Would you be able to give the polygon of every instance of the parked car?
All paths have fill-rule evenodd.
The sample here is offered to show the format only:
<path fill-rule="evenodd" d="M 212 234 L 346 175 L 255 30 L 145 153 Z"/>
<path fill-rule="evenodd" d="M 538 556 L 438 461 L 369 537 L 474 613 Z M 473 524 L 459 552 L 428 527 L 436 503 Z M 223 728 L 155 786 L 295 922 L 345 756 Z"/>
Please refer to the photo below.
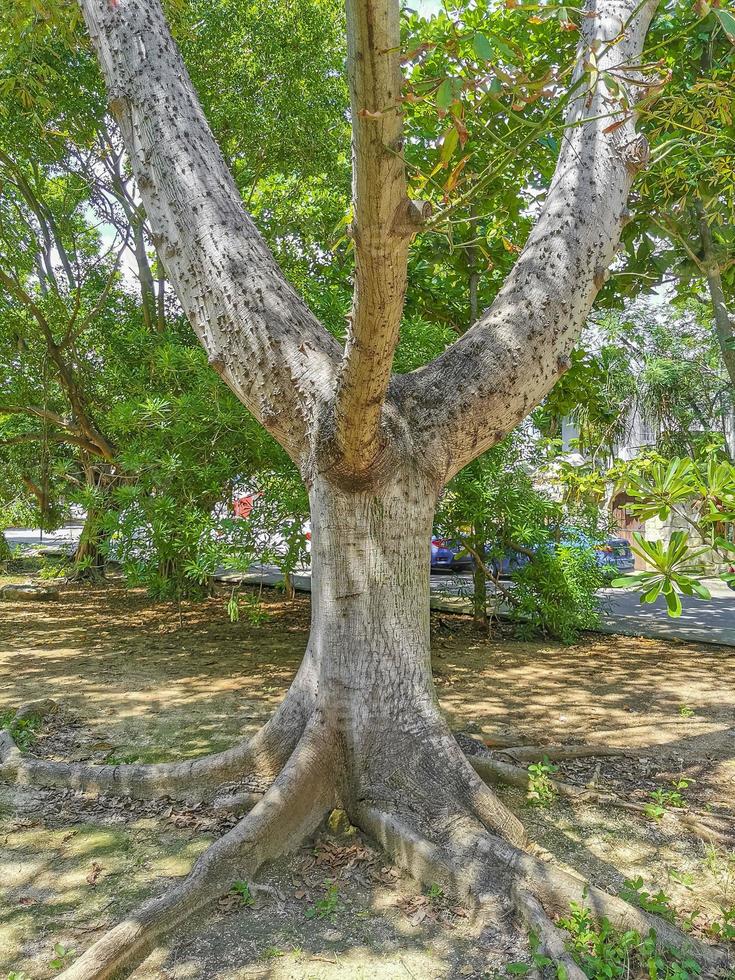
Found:
<path fill-rule="evenodd" d="M 634 569 L 634 557 L 629 544 L 624 538 L 610 537 L 601 543 L 594 544 L 586 534 L 573 528 L 563 530 L 564 535 L 558 544 L 569 546 L 586 547 L 593 551 L 596 562 L 604 574 L 611 577 Z M 445 571 L 457 573 L 471 573 L 474 569 L 474 559 L 457 541 L 435 537 L 431 542 L 431 571 L 436 572 Z M 507 578 L 530 562 L 529 556 L 509 547 L 502 548 L 502 558 L 497 557 L 501 548 L 495 543 L 487 545 L 489 557 L 487 563 L 498 577 Z M 549 547 L 556 547 L 552 542 Z"/>
<path fill-rule="evenodd" d="M 431 541 L 431 572 L 438 572 L 445 571 L 457 573 L 471 573 L 474 568 L 474 561 L 472 557 L 459 542 L 435 537 Z"/>
<path fill-rule="evenodd" d="M 629 543 L 625 538 L 611 537 L 604 542 L 594 546 L 595 559 L 604 573 L 613 576 L 619 573 L 633 571 L 635 564 L 634 556 Z"/>
<path fill-rule="evenodd" d="M 473 556 L 458 541 L 434 537 L 431 542 L 431 568 L 432 572 L 446 571 L 461 574 L 470 574 L 474 571 L 475 563 Z M 491 550 L 497 552 L 497 548 L 488 546 L 488 554 L 487 565 L 498 577 L 508 577 L 515 571 L 530 561 L 528 557 L 507 547 L 501 560 L 490 555 Z"/>

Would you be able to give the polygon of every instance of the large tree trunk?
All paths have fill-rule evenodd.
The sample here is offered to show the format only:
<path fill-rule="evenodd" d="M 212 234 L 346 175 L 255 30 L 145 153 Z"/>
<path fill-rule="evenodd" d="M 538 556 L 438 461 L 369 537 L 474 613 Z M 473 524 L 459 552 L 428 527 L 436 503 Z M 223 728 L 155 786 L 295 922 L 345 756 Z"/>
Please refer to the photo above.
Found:
<path fill-rule="evenodd" d="M 464 806 L 471 807 L 478 793 L 488 802 L 488 795 L 451 736 L 438 707 L 431 670 L 429 582 L 431 533 L 437 490 L 419 470 L 406 467 L 394 472 L 378 486 L 360 491 L 345 490 L 323 478 L 316 479 L 310 490 L 312 525 L 312 630 L 299 682 L 309 708 L 341 746 L 344 754 L 339 775 L 341 800 L 354 818 L 356 806 L 377 805 L 398 812 L 424 812 L 434 822 Z M 524 837 L 520 824 L 498 803 L 493 809 L 494 828 L 519 841 Z"/>

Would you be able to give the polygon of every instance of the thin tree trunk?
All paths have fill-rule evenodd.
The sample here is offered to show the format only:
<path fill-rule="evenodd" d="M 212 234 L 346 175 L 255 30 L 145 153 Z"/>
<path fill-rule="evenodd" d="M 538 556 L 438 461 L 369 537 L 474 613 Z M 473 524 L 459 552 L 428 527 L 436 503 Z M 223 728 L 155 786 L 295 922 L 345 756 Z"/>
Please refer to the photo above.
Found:
<path fill-rule="evenodd" d="M 93 580 L 104 578 L 106 567 L 106 557 L 104 551 L 104 546 L 107 536 L 99 524 L 101 514 L 99 510 L 93 508 L 88 514 L 74 554 L 73 562 L 74 566 L 74 577 Z"/>
<path fill-rule="evenodd" d="M 145 326 L 150 331 L 158 328 L 156 309 L 156 298 L 153 278 L 146 250 L 144 230 L 144 225 L 142 219 L 137 219 L 133 224 L 134 247 L 140 287 L 142 312 Z"/>
<path fill-rule="evenodd" d="M 473 571 L 473 615 L 475 623 L 483 629 L 487 629 L 488 625 L 487 608 L 487 577 L 485 572 L 486 554 L 486 545 L 484 525 L 480 522 L 475 524 L 472 531 L 473 547 L 480 560 L 475 560 Z"/>
<path fill-rule="evenodd" d="M 2 529 L 0 529 L 0 562 L 6 562 L 12 558 L 12 552 Z"/>
<path fill-rule="evenodd" d="M 735 387 L 735 325 L 728 309 L 712 235 L 702 205 L 698 204 L 697 209 L 702 250 L 704 271 L 706 276 L 712 307 L 716 333 L 720 348 L 722 359 L 731 382 Z"/>

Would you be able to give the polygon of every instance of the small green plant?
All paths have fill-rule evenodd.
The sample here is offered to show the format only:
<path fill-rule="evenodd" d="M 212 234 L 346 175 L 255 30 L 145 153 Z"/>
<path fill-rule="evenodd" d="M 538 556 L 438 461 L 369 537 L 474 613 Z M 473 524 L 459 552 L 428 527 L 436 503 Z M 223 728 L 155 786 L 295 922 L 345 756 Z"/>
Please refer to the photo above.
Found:
<path fill-rule="evenodd" d="M 559 769 L 545 755 L 540 762 L 530 764 L 527 769 L 529 775 L 527 799 L 532 805 L 546 806 L 550 805 L 556 797 L 557 791 L 551 778 Z"/>
<path fill-rule="evenodd" d="M 305 915 L 308 919 L 315 918 L 323 919 L 332 917 L 331 916 L 341 910 L 338 887 L 336 883 L 325 880 L 324 884 L 325 890 L 324 896 L 320 899 L 316 900 L 313 906 L 306 910 Z"/>
<path fill-rule="evenodd" d="M 679 872 L 673 868 L 667 867 L 667 876 L 669 880 L 678 884 L 691 891 L 694 887 L 695 883 L 695 879 L 693 874 L 686 872 Z"/>
<path fill-rule="evenodd" d="M 54 957 L 49 963 L 50 968 L 58 970 L 66 967 L 76 954 L 76 949 L 68 949 L 61 943 L 57 943 L 53 946 Z"/>
<path fill-rule="evenodd" d="M 536 933 L 532 931 L 529 935 L 529 945 L 531 952 L 531 964 L 518 961 L 506 965 L 506 973 L 511 975 L 522 976 L 533 972 L 542 974 L 547 967 L 555 967 L 555 980 L 568 980 L 568 972 L 564 964 L 555 961 L 540 951 L 540 939 Z"/>
<path fill-rule="evenodd" d="M 679 707 L 679 714 L 683 717 L 690 717 L 694 716 L 695 712 L 692 708 L 685 704 L 681 704 Z"/>
<path fill-rule="evenodd" d="M 6 980 L 32 980 L 28 975 L 21 971 L 10 971 L 6 976 Z"/>
<path fill-rule="evenodd" d="M 244 905 L 248 907 L 254 905 L 254 900 L 248 882 L 239 880 L 232 885 L 232 891 L 240 896 Z"/>
<path fill-rule="evenodd" d="M 558 925 L 567 931 L 570 937 L 570 952 L 589 980 L 608 980 L 643 975 L 653 980 L 694 980 L 701 975 L 701 968 L 696 961 L 676 950 L 667 950 L 663 953 L 657 949 L 656 933 L 652 930 L 644 937 L 634 930 L 617 932 L 606 917 L 594 922 L 590 909 L 572 902 L 569 916 L 558 919 Z"/>
<path fill-rule="evenodd" d="M 622 898 L 644 910 L 655 914 L 673 923 L 675 916 L 670 897 L 666 893 L 660 890 L 654 894 L 645 889 L 643 877 L 625 880 L 621 893 Z"/>
<path fill-rule="evenodd" d="M 727 908 L 721 908 L 721 917 L 717 919 L 708 927 L 708 933 L 716 939 L 735 942 L 735 906 Z"/>
<path fill-rule="evenodd" d="M 687 805 L 682 791 L 686 790 L 693 781 L 692 779 L 683 777 L 671 782 L 672 790 L 656 790 L 649 794 L 653 802 L 645 804 L 644 811 L 649 818 L 658 820 L 664 816 L 667 808 L 682 809 Z"/>
<path fill-rule="evenodd" d="M 284 951 L 276 947 L 267 947 L 261 954 L 261 959 L 266 960 L 270 960 L 284 957 L 286 955 Z"/>
<path fill-rule="evenodd" d="M 440 885 L 436 883 L 432 883 L 427 893 L 427 896 L 430 902 L 435 903 L 441 901 L 445 896 L 444 891 Z"/>
<path fill-rule="evenodd" d="M 38 573 L 38 577 L 42 580 L 49 581 L 66 577 L 72 570 L 68 562 L 64 561 L 46 559 L 42 559 Z M 75 570 L 82 570 L 82 566 L 89 565 L 89 560 L 83 559 L 78 564 Z"/>
<path fill-rule="evenodd" d="M 263 607 L 259 595 L 253 594 L 237 594 L 233 591 L 227 603 L 227 613 L 231 622 L 238 622 L 243 614 L 251 625 L 257 626 L 271 618 Z"/>
<path fill-rule="evenodd" d="M 27 750 L 34 742 L 41 724 L 40 719 L 32 717 L 21 719 L 15 719 L 15 711 L 6 711 L 0 715 L 0 729 L 6 729 L 11 735 L 16 744 L 21 751 Z"/>

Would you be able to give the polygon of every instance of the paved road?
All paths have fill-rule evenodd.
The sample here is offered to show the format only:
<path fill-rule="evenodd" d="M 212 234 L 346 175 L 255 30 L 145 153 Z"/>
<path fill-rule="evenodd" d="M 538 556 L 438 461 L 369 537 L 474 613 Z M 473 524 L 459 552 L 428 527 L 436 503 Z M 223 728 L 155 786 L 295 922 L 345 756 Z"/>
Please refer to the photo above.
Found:
<path fill-rule="evenodd" d="M 17 546 L 39 548 L 43 550 L 71 550 L 78 539 L 82 529 L 82 524 L 65 527 L 53 532 L 41 532 L 37 529 L 21 528 L 13 528 L 5 531 L 5 537 L 12 549 Z"/>
<path fill-rule="evenodd" d="M 717 579 L 708 583 L 713 595 L 710 601 L 686 598 L 681 618 L 675 619 L 668 617 L 665 605 L 660 599 L 653 605 L 641 604 L 636 593 L 628 590 L 608 589 L 600 591 L 602 632 L 676 639 L 735 646 L 735 594 Z M 471 576 L 431 575 L 432 608 L 449 611 L 470 612 Z M 253 566 L 248 573 L 220 572 L 222 580 L 270 584 L 277 584 L 281 577 L 277 570 L 264 566 Z M 51 549 L 72 548 L 82 528 L 74 526 L 43 535 L 43 547 Z M 5 532 L 11 548 L 18 545 L 39 547 L 40 541 L 39 531 L 30 529 L 13 529 Z M 293 576 L 295 587 L 306 592 L 311 590 L 310 571 Z"/>
<path fill-rule="evenodd" d="M 707 583 L 713 595 L 711 600 L 686 599 L 681 617 L 674 619 L 668 616 L 663 601 L 650 605 L 640 603 L 638 594 L 630 590 L 608 589 L 600 590 L 601 632 L 683 640 L 735 646 L 735 594 L 717 579 Z M 472 577 L 438 574 L 430 577 L 432 608 L 446 611 L 471 612 L 470 598 L 472 587 Z M 282 579 L 276 569 L 264 566 L 253 566 L 246 574 L 221 570 L 219 577 L 224 581 L 275 584 Z M 306 570 L 293 576 L 295 588 L 305 591 L 311 591 L 310 571 Z"/>

